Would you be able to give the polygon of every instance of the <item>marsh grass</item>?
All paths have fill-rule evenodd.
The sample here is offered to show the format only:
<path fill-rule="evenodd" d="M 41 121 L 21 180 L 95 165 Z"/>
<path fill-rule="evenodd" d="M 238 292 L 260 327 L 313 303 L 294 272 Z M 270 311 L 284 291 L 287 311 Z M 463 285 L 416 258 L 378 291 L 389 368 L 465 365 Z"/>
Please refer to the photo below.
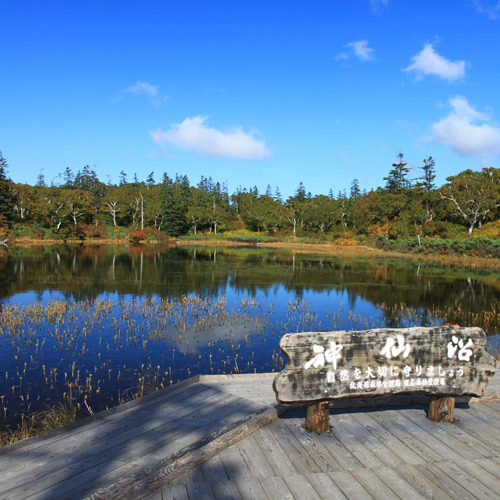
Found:
<path fill-rule="evenodd" d="M 56 403 L 46 410 L 34 413 L 27 417 L 23 414 L 21 418 L 21 422 L 13 426 L 5 426 L 0 432 L 0 446 L 10 444 L 59 427 L 73 422 L 77 419 L 77 411 L 76 407 L 69 407 L 63 403 Z"/>

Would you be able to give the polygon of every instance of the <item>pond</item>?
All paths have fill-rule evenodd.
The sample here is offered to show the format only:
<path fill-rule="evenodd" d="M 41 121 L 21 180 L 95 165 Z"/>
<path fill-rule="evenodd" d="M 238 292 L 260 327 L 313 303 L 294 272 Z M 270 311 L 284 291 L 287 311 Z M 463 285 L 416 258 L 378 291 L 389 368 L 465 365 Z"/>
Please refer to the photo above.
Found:
<path fill-rule="evenodd" d="M 57 402 L 76 408 L 83 416 L 201 373 L 243 373 L 281 370 L 285 364 L 277 345 L 281 336 L 288 332 L 430 325 L 448 323 L 483 327 L 489 335 L 488 348 L 491 352 L 497 347 L 499 326 L 500 273 L 447 268 L 388 258 L 355 258 L 345 259 L 286 250 L 272 251 L 256 248 L 211 248 L 80 246 L 49 246 L 11 249 L 6 257 L 0 259 L 0 425 L 10 425 Z"/>

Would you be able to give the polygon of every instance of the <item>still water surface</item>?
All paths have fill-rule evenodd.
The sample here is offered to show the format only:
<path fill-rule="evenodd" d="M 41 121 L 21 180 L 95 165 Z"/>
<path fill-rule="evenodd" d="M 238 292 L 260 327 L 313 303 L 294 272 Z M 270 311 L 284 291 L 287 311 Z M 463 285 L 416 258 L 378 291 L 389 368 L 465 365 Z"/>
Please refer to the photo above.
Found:
<path fill-rule="evenodd" d="M 57 401 L 86 408 L 85 402 L 96 411 L 147 391 L 164 386 L 198 373 L 217 373 L 279 371 L 284 363 L 278 348 L 279 337 L 288 332 L 439 324 L 443 321 L 486 328 L 489 337 L 488 348 L 493 351 L 498 341 L 499 318 L 485 313 L 497 311 L 500 294 L 500 275 L 495 273 L 446 268 L 393 259 L 345 259 L 288 251 L 271 251 L 253 248 L 236 249 L 57 246 L 11 249 L 7 259 L 0 260 L 0 305 L 2 314 L 0 336 L 0 399 L 7 424 Z"/>

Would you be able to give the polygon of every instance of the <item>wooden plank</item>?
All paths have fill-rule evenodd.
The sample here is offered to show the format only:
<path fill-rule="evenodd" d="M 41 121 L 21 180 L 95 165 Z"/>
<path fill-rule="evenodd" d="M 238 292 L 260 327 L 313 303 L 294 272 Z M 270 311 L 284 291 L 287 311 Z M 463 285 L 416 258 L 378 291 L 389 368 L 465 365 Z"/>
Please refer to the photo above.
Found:
<path fill-rule="evenodd" d="M 184 485 L 180 485 L 161 489 L 162 499 L 165 500 L 189 500 L 188 493 Z"/>
<path fill-rule="evenodd" d="M 469 491 L 464 488 L 449 476 L 437 468 L 436 468 L 435 463 L 430 465 L 420 464 L 413 466 L 424 476 L 428 478 L 430 482 L 436 485 L 453 499 L 475 500 L 476 498 Z"/>
<path fill-rule="evenodd" d="M 25 496 L 48 489 L 52 486 L 67 479 L 69 477 L 75 476 L 86 471 L 105 470 L 108 468 L 112 470 L 123 465 L 124 461 L 110 461 L 103 457 L 91 457 L 77 461 L 68 461 L 64 467 L 60 467 L 56 469 L 50 469 L 50 473 L 42 468 L 38 470 L 38 474 L 30 475 L 23 471 L 24 475 L 20 481 L 18 477 L 8 477 L 1 476 L 1 485 L 0 490 L 2 494 L 8 493 L 14 495 L 14 493 L 9 493 L 16 491 Z"/>
<path fill-rule="evenodd" d="M 340 421 L 345 428 L 350 431 L 355 438 L 362 443 L 379 460 L 381 464 L 388 466 L 395 466 L 400 465 L 401 459 L 393 452 L 391 448 L 385 445 L 384 441 L 379 440 L 376 434 L 372 434 L 369 430 L 358 422 L 354 417 L 355 412 L 339 415 L 335 415 L 334 422 Z"/>
<path fill-rule="evenodd" d="M 304 453 L 309 455 L 322 472 L 326 472 L 343 469 L 341 463 L 346 463 L 348 467 L 353 461 L 356 467 L 360 466 L 359 462 L 350 454 L 337 442 L 337 447 L 341 449 L 338 454 L 333 454 L 328 450 L 324 444 L 325 438 L 308 432 L 301 425 L 297 425 L 294 419 L 295 425 L 289 421 L 287 423 L 289 430 L 301 445 Z M 330 434 L 327 438 L 331 438 Z"/>
<path fill-rule="evenodd" d="M 214 494 L 215 498 L 219 499 L 236 500 L 240 500 L 242 498 L 236 485 L 233 481 L 227 480 L 221 480 L 211 484 Z"/>
<path fill-rule="evenodd" d="M 177 486 L 181 484 L 185 484 L 186 483 L 181 483 L 180 478 L 176 478 L 176 479 L 170 482 L 169 485 L 172 486 Z"/>
<path fill-rule="evenodd" d="M 81 466 L 83 469 L 104 463 L 107 459 L 101 456 L 94 456 L 83 453 L 79 455 L 75 454 L 66 454 L 63 450 L 59 450 L 51 454 L 45 453 L 41 455 L 38 461 L 33 458 L 25 464 L 19 464 L 16 468 L 15 464 L 6 465 L 0 459 L 0 470 L 2 470 L 2 485 L 4 488 L 14 486 L 21 482 L 27 483 L 41 479 L 46 479 L 47 475 L 52 471 L 69 470 L 76 467 L 77 469 Z"/>
<path fill-rule="evenodd" d="M 296 499 L 321 500 L 321 498 L 316 492 L 314 488 L 308 480 L 306 475 L 300 475 L 297 474 L 293 475 L 288 475 L 283 478 L 288 488 Z"/>
<path fill-rule="evenodd" d="M 440 425 L 434 425 L 434 422 L 424 419 L 423 420 L 416 410 L 405 410 L 404 417 L 409 419 L 416 425 L 435 438 L 439 442 L 445 444 L 453 449 L 456 455 L 455 460 L 461 460 L 461 458 L 468 460 L 473 460 L 489 456 L 490 453 L 481 454 L 473 445 L 473 438 L 467 439 L 467 434 L 463 433 L 465 437 L 466 441 L 457 438 L 455 432 L 456 426 L 451 423 Z"/>
<path fill-rule="evenodd" d="M 500 456 L 499 454 L 496 454 L 489 457 L 492 461 L 499 463 L 497 464 L 500 464 Z"/>
<path fill-rule="evenodd" d="M 190 470 L 170 483 L 170 484 L 174 485 L 177 480 L 179 484 L 186 484 L 184 485 L 201 482 L 204 482 L 204 477 L 200 466 L 194 467 Z"/>
<path fill-rule="evenodd" d="M 264 456 L 271 465 L 275 475 L 280 476 L 298 473 L 292 463 L 271 432 L 266 427 L 262 427 L 246 440 L 250 438 L 254 439 L 259 448 L 262 452 Z"/>
<path fill-rule="evenodd" d="M 366 430 L 375 436 L 395 453 L 403 463 L 410 464 L 423 463 L 424 459 L 416 453 L 405 443 L 399 439 L 392 433 L 385 429 L 370 412 L 352 412 L 351 417 L 365 427 Z"/>
<path fill-rule="evenodd" d="M 107 463 L 105 467 L 96 467 L 86 470 L 79 474 L 75 474 L 67 476 L 63 479 L 53 483 L 47 488 L 38 491 L 30 496 L 30 500 L 45 500 L 49 498 L 57 498 L 63 500 L 73 500 L 76 498 L 85 498 L 93 493 L 95 488 L 99 488 L 105 486 L 118 474 L 123 474 L 132 473 L 137 469 L 131 464 L 124 464 L 118 461 L 112 464 Z M 9 492 L 9 496 L 16 498 L 17 494 Z M 22 494 L 19 498 L 26 498 L 27 494 Z"/>
<path fill-rule="evenodd" d="M 452 460 L 456 455 L 453 449 L 442 442 L 439 447 L 436 447 L 436 442 L 434 437 L 430 435 L 427 431 L 415 424 L 409 419 L 405 417 L 406 411 L 413 411 L 411 410 L 404 410 L 402 411 L 395 411 L 391 413 L 392 422 L 396 422 L 398 425 L 400 433 L 411 435 L 422 444 L 426 445 L 427 455 L 428 459 L 432 459 L 440 461 L 445 460 Z M 422 420 L 426 420 L 425 413 L 421 415 Z"/>
<path fill-rule="evenodd" d="M 216 498 L 211 487 L 210 483 L 200 482 L 193 483 L 189 483 L 185 485 L 186 489 L 188 493 L 188 497 L 192 500 L 194 499 L 199 500 L 211 500 Z"/>
<path fill-rule="evenodd" d="M 235 479 L 234 481 L 243 500 L 268 500 L 268 497 L 262 486 L 260 481 L 258 479 L 246 478 Z"/>
<path fill-rule="evenodd" d="M 499 480 L 498 478 L 500 471 L 498 467 L 494 474 L 491 473 L 485 468 L 480 464 L 480 461 L 470 461 L 463 464 L 457 464 L 461 469 L 465 469 L 464 473 L 468 476 L 471 476 L 491 491 L 498 494 L 499 486 Z"/>
<path fill-rule="evenodd" d="M 153 431 L 147 433 L 123 442 L 115 442 L 107 450 L 105 445 L 98 448 L 99 456 L 105 457 L 111 460 L 118 457 L 122 460 L 127 461 L 132 461 L 143 458 L 148 455 L 153 455 L 157 452 L 164 453 L 172 453 L 179 448 L 179 442 L 187 440 L 194 443 L 200 434 L 200 429 L 191 425 L 178 425 L 168 424 L 165 426 L 160 426 Z"/>
<path fill-rule="evenodd" d="M 485 486 L 476 478 L 460 467 L 457 463 L 451 462 L 436 463 L 434 466 L 447 475 L 453 480 L 460 484 L 463 488 L 470 492 L 476 498 L 485 500 L 494 498 L 496 494 L 497 488 L 493 491 Z M 466 464 L 467 469 L 470 464 Z"/>
<path fill-rule="evenodd" d="M 227 474 L 230 480 L 244 479 L 248 479 L 252 477 L 251 472 L 242 455 L 237 444 L 235 444 L 222 451 L 218 455 L 222 461 Z"/>
<path fill-rule="evenodd" d="M 229 426 L 212 432 L 191 445 L 163 459 L 139 473 L 133 476 L 126 477 L 97 491 L 96 494 L 102 498 L 125 499 L 137 496 L 139 492 L 152 491 L 175 479 L 193 467 L 197 466 L 227 447 L 233 444 L 257 429 L 277 418 L 279 414 L 285 412 L 286 408 L 275 407 L 270 409 L 264 409 L 248 416 L 244 419 Z"/>
<path fill-rule="evenodd" d="M 140 457 L 153 454 L 162 458 L 180 448 L 176 443 L 182 436 L 192 435 L 191 442 L 195 441 L 199 435 L 211 432 L 219 427 L 217 423 L 224 423 L 228 415 L 233 415 L 233 420 L 242 415 L 249 415 L 245 412 L 239 412 L 241 404 L 247 404 L 235 396 L 229 396 L 214 407 L 202 407 L 199 411 L 194 413 L 193 418 L 185 417 L 179 420 L 184 424 L 175 423 L 159 426 L 152 430 L 139 436 L 133 437 L 125 442 L 118 440 L 112 440 L 105 442 L 96 448 L 96 452 L 101 452 L 104 456 L 113 457 L 119 455 L 122 460 L 132 460 L 136 457 Z M 198 423 L 196 427 L 188 424 Z M 198 419 L 194 418 L 198 414 Z M 98 449 L 104 447 L 102 451 Z M 186 442 L 182 447 L 189 443 Z"/>
<path fill-rule="evenodd" d="M 298 419 L 293 419 L 286 422 L 290 430 L 301 444 L 305 452 L 309 453 L 313 460 L 320 468 L 322 472 L 329 472 L 333 470 L 349 470 L 363 467 L 360 461 L 347 449 L 342 444 L 333 433 L 331 433 L 320 436 L 308 433 L 303 429 Z"/>
<path fill-rule="evenodd" d="M 161 490 L 158 490 L 141 498 L 141 500 L 163 500 Z"/>
<path fill-rule="evenodd" d="M 432 500 L 453 500 L 452 497 L 442 490 L 438 485 L 434 483 L 413 465 L 404 465 L 396 468 L 398 474 L 408 483 L 426 498 Z"/>
<path fill-rule="evenodd" d="M 417 413 L 412 412 L 408 412 L 404 415 L 411 418 L 416 423 L 422 424 L 427 429 L 427 424 L 429 430 L 433 432 L 439 432 L 443 441 L 450 445 L 454 443 L 462 450 L 461 455 L 469 459 L 476 459 L 491 456 L 492 449 L 474 436 L 476 432 L 477 427 L 464 427 L 459 425 L 459 420 L 452 425 L 435 426 L 430 423 L 425 424 L 419 416 L 416 420 Z M 480 454 L 480 457 L 475 456 Z"/>
<path fill-rule="evenodd" d="M 494 476 L 497 480 L 497 482 L 500 478 L 500 469 L 499 465 L 500 461 L 500 457 L 499 456 L 495 462 L 495 460 L 487 459 L 483 459 L 476 461 L 477 464 Z"/>
<path fill-rule="evenodd" d="M 397 469 L 388 467 L 374 469 L 373 471 L 395 494 L 401 498 L 410 498 L 413 500 L 425 500 L 425 497 L 419 493 L 419 491 L 412 486 L 400 475 L 398 473 Z"/>
<path fill-rule="evenodd" d="M 495 408 L 488 402 L 479 403 L 472 405 L 471 409 L 475 410 L 474 413 L 477 417 L 484 421 L 496 429 L 500 432 L 500 412 Z"/>
<path fill-rule="evenodd" d="M 336 414 L 333 420 L 332 433 L 339 441 L 343 446 L 349 450 L 351 454 L 357 458 L 362 463 L 364 467 L 372 468 L 373 467 L 380 467 L 384 465 L 380 459 L 366 447 L 364 443 L 360 442 L 347 426 L 343 424 Z"/>
<path fill-rule="evenodd" d="M 256 442 L 252 434 L 236 444 L 253 478 L 263 478 L 274 475 L 274 471 L 272 466 Z"/>
<path fill-rule="evenodd" d="M 249 414 L 257 411 L 263 408 L 262 406 L 235 396 L 231 396 L 237 398 L 233 403 L 233 406 L 229 407 L 223 407 L 209 414 L 204 421 L 217 424 L 218 425 L 227 425 L 235 421 L 245 417 Z"/>
<path fill-rule="evenodd" d="M 354 477 L 349 471 L 335 471 L 327 473 L 336 485 L 343 493 L 349 500 L 365 500 L 371 498 L 373 498 Z"/>
<path fill-rule="evenodd" d="M 273 476 L 265 478 L 260 481 L 263 488 L 269 498 L 275 500 L 296 500 L 290 491 L 284 480 L 280 477 Z"/>
<path fill-rule="evenodd" d="M 305 474 L 313 472 L 321 472 L 321 470 L 318 466 L 307 453 L 305 453 L 303 448 L 291 432 L 290 434 L 287 425 L 290 423 L 283 420 L 270 423 L 268 428 L 273 434 L 279 442 L 286 455 L 290 460 L 297 472 L 301 474 Z"/>
<path fill-rule="evenodd" d="M 482 442 L 486 446 L 491 449 L 491 453 L 500 453 L 500 439 L 498 431 L 490 426 L 480 419 L 472 412 L 465 411 L 459 414 L 459 421 L 453 424 L 462 429 L 464 432 L 469 433 L 473 432 L 474 438 Z"/>
<path fill-rule="evenodd" d="M 205 482 L 211 483 L 215 483 L 221 481 L 228 480 L 229 478 L 222 461 L 219 455 L 215 455 L 201 465 L 201 468 Z"/>
<path fill-rule="evenodd" d="M 320 498 L 324 500 L 343 500 L 348 499 L 341 490 L 333 481 L 330 476 L 326 473 L 315 473 L 313 474 L 307 474 L 306 476 L 311 484 L 315 489 Z"/>
<path fill-rule="evenodd" d="M 375 500 L 399 500 L 400 498 L 370 469 L 359 469 L 357 470 L 350 471 L 354 477 Z"/>
<path fill-rule="evenodd" d="M 498 412 L 500 412 L 500 401 L 486 401 L 485 404 Z"/>

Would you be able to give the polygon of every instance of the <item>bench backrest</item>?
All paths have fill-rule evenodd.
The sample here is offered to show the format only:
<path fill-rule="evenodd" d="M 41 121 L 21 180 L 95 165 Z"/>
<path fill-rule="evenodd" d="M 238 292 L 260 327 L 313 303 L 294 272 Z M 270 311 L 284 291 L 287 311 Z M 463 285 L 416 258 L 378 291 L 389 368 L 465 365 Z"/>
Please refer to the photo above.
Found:
<path fill-rule="evenodd" d="M 281 339 L 280 347 L 289 361 L 284 370 L 275 377 L 273 386 L 279 403 L 285 405 L 352 397 L 385 396 L 395 394 L 427 394 L 437 396 L 482 396 L 496 369 L 496 359 L 485 351 L 486 335 L 481 328 L 436 327 L 430 328 L 418 327 L 399 329 L 377 329 L 362 331 L 317 332 L 288 334 Z"/>

